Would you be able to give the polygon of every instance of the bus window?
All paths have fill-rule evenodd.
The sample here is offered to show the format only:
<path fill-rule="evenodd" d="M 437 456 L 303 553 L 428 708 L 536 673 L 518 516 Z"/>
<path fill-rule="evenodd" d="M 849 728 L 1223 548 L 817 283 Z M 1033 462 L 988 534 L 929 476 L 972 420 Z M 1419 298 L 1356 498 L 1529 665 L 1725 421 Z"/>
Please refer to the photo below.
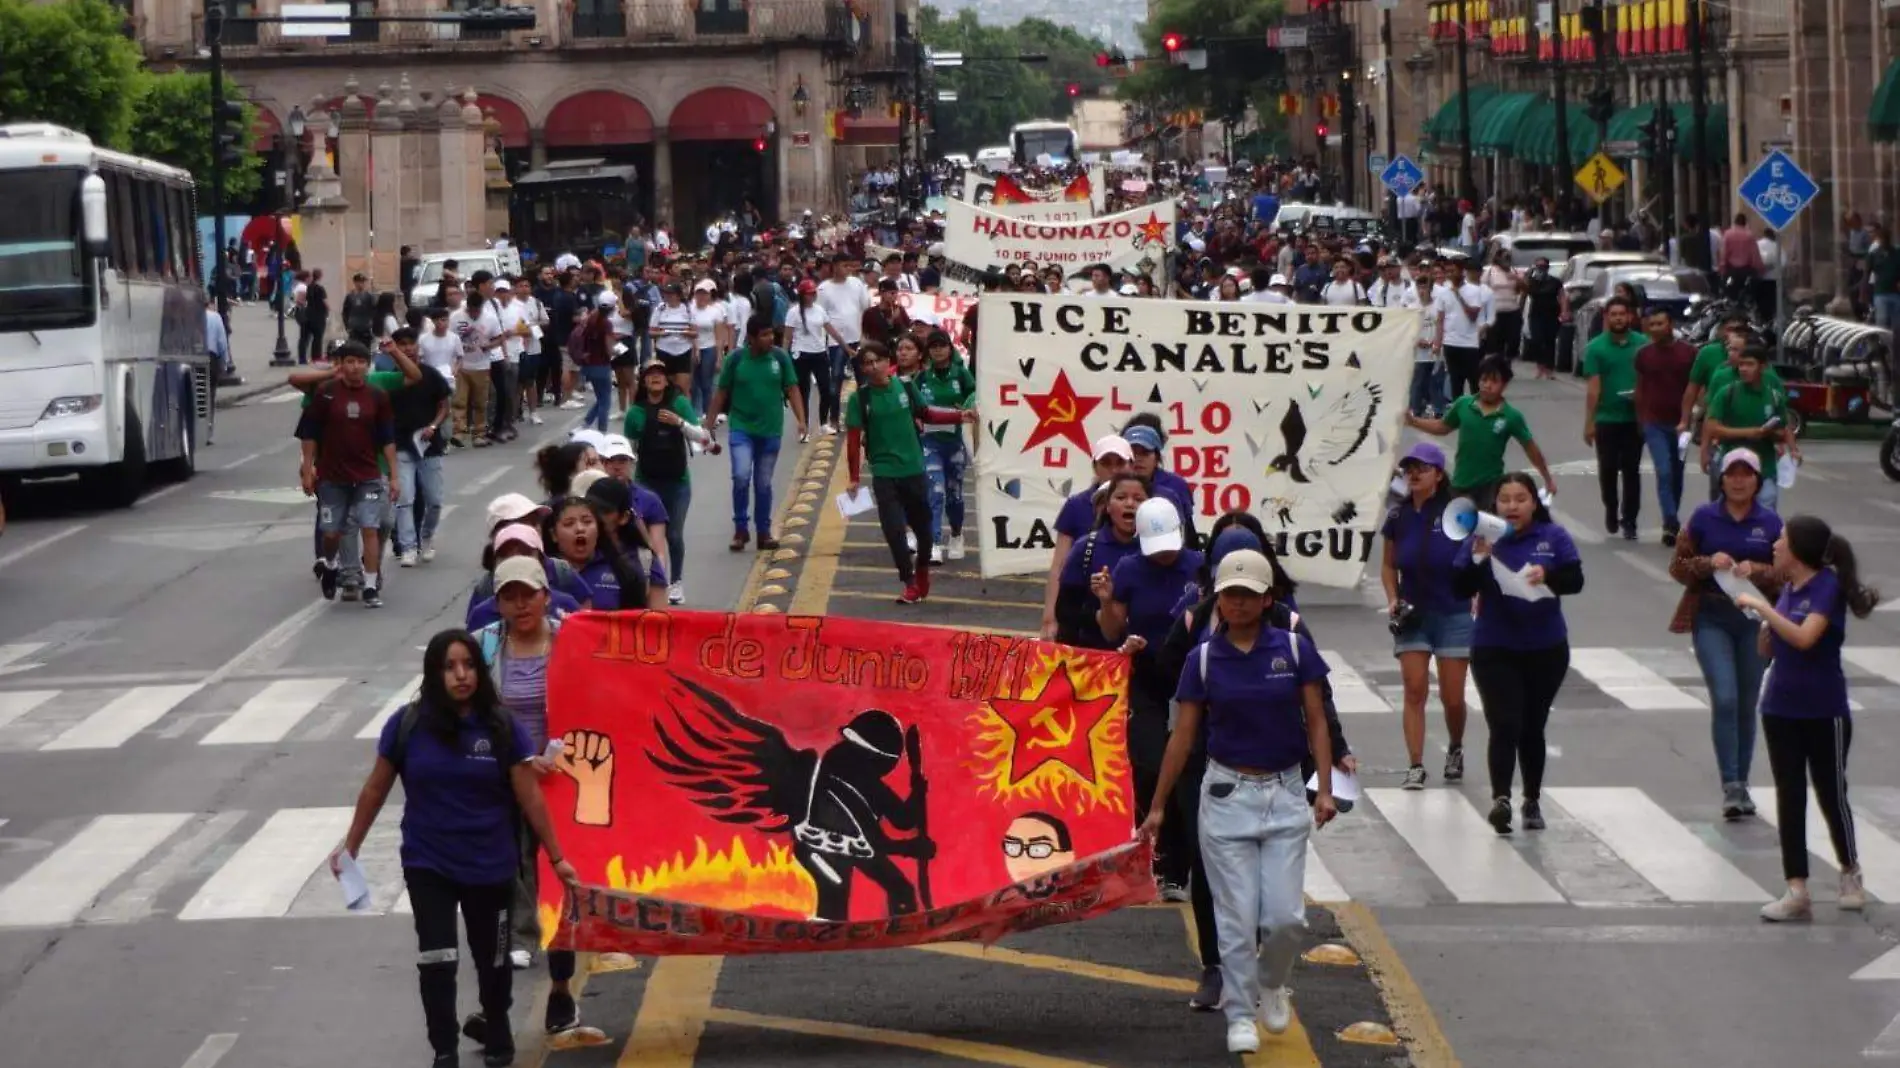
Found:
<path fill-rule="evenodd" d="M 173 253 L 172 259 L 174 272 L 181 280 L 195 276 L 195 228 L 187 210 L 185 191 L 180 187 L 173 186 L 165 189 L 168 207 L 169 231 Z"/>
<path fill-rule="evenodd" d="M 124 178 L 118 171 L 108 169 L 100 171 L 107 185 L 109 252 L 111 266 L 122 275 L 131 272 L 132 244 L 129 240 L 131 223 L 129 203 Z"/>
<path fill-rule="evenodd" d="M 148 208 L 148 222 L 153 254 L 152 261 L 153 274 L 170 278 L 172 272 L 172 245 L 167 230 L 167 210 L 162 185 L 151 179 L 140 179 L 138 184 Z"/>
<path fill-rule="evenodd" d="M 143 187 L 143 182 L 135 176 L 127 175 L 125 179 L 132 210 L 129 219 L 131 223 L 130 240 L 134 248 L 133 271 L 134 276 L 145 276 L 154 273 L 156 261 L 154 252 L 151 205 Z"/>

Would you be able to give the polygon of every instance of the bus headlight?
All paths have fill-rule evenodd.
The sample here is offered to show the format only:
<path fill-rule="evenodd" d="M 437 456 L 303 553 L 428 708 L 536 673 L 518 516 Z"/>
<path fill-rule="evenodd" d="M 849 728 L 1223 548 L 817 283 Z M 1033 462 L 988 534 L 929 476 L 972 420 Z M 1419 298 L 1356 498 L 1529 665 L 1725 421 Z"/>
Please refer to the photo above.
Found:
<path fill-rule="evenodd" d="M 41 420 L 60 417 L 82 415 L 95 411 L 101 407 L 103 398 L 101 394 L 59 397 L 51 401 L 42 413 Z"/>

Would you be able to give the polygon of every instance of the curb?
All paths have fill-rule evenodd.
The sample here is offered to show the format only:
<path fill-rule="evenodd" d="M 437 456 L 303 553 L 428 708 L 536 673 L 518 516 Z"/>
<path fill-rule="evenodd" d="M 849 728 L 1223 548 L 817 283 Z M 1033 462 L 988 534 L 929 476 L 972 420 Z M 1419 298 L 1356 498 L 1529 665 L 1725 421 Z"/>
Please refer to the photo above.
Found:
<path fill-rule="evenodd" d="M 220 410 L 236 406 L 249 399 L 285 388 L 287 384 L 286 378 L 260 383 L 253 380 L 242 386 L 217 390 L 216 407 Z"/>

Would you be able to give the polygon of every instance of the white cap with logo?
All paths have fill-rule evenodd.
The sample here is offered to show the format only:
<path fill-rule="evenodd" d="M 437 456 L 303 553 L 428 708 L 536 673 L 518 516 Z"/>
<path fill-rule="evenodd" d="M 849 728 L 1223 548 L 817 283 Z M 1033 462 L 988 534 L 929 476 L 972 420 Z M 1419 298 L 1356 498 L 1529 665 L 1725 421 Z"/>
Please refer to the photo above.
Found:
<path fill-rule="evenodd" d="M 1164 497 L 1153 497 L 1139 505 L 1136 517 L 1136 528 L 1143 556 L 1180 550 L 1184 543 L 1181 517 L 1173 502 Z"/>
<path fill-rule="evenodd" d="M 1227 553 L 1220 561 L 1215 575 L 1214 588 L 1217 593 L 1233 588 L 1243 589 L 1254 593 L 1265 594 L 1272 588 L 1273 576 L 1272 569 L 1266 557 L 1255 550 L 1243 549 Z"/>

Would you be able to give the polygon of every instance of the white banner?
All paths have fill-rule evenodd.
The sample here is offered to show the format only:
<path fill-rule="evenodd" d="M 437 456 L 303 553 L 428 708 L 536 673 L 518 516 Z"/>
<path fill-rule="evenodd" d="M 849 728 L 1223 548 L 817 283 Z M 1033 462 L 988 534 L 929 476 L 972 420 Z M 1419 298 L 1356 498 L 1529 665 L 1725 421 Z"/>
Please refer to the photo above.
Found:
<path fill-rule="evenodd" d="M 1073 223 L 1047 223 L 1014 219 L 953 200 L 948 206 L 945 227 L 946 257 L 979 270 L 1011 264 L 1061 265 L 1070 275 L 1098 262 L 1117 269 L 1131 269 L 1145 259 L 1155 266 L 1161 265 L 1174 238 L 1175 208 L 1171 201 Z"/>
<path fill-rule="evenodd" d="M 1192 484 L 1197 528 L 1204 533 L 1221 513 L 1238 509 L 1256 514 L 1295 580 L 1337 587 L 1354 586 L 1372 553 L 1397 455 L 1419 320 L 1415 310 L 1003 294 L 982 297 L 978 390 L 977 480 L 982 572 L 987 577 L 1045 572 L 1055 543 L 1053 520 L 1066 497 L 1090 485 L 1092 441 L 1120 430 L 1136 412 L 1155 412 L 1166 428 L 1166 466 Z"/>
<path fill-rule="evenodd" d="M 980 176 L 974 172 L 965 172 L 963 203 L 1013 218 L 1046 221 L 1078 221 L 1092 217 L 1100 211 L 1099 194 L 1091 185 L 1091 199 L 1087 202 L 1062 199 L 1060 187 L 1043 190 L 1031 189 L 1023 190 L 1038 199 L 1031 203 L 995 203 L 996 180 L 988 176 Z"/>

